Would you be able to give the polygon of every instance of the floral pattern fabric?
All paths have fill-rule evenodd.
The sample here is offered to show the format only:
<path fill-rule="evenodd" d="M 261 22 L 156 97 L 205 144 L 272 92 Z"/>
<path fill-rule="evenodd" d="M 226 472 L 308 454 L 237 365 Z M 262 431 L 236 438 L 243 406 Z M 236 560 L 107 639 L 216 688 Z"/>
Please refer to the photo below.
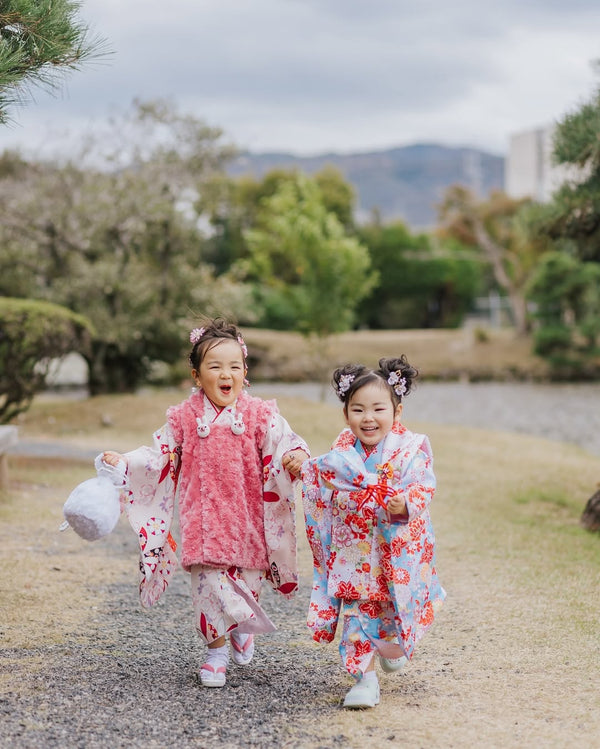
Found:
<path fill-rule="evenodd" d="M 140 601 L 144 607 L 152 606 L 165 591 L 178 564 L 176 552 L 177 546 L 171 534 L 181 471 L 193 471 L 192 465 L 182 465 L 182 447 L 168 423 L 155 432 L 152 446 L 141 447 L 126 454 L 128 465 L 127 486 L 121 491 L 121 501 L 131 526 L 138 535 L 140 548 Z M 287 597 L 292 596 L 297 586 L 294 480 L 282 467 L 281 460 L 285 453 L 298 447 L 309 450 L 304 441 L 295 434 L 281 415 L 275 412 L 271 414 L 262 446 L 262 454 L 269 457 L 262 470 L 262 488 L 264 500 L 264 528 L 269 567 L 265 572 L 273 588 Z"/>
<path fill-rule="evenodd" d="M 400 657 L 404 652 L 398 641 L 394 608 L 392 602 L 355 601 L 341 603 L 340 614 L 343 621 L 343 628 L 339 648 L 342 663 L 347 672 L 356 678 L 366 671 L 374 655 L 379 652 L 385 657 L 392 658 Z"/>
<path fill-rule="evenodd" d="M 363 617 L 363 630 L 371 631 L 387 601 L 392 604 L 394 637 L 387 630 L 375 639 L 378 650 L 386 657 L 398 657 L 398 642 L 405 656 L 412 657 L 415 646 L 432 623 L 435 612 L 444 600 L 445 592 L 439 583 L 435 563 L 435 539 L 428 509 L 436 488 L 430 443 L 426 436 L 413 433 L 397 423 L 379 446 L 375 453 L 367 457 L 349 428 L 342 432 L 330 452 L 305 462 L 303 469 L 303 498 L 307 533 L 314 560 L 313 588 L 309 610 L 308 624 L 316 641 L 333 641 L 342 606 L 355 601 L 360 603 L 355 612 Z M 405 519 L 390 515 L 384 507 L 393 493 L 403 493 L 409 514 Z"/>
<path fill-rule="evenodd" d="M 260 593 L 265 577 L 264 572 L 259 570 L 246 570 L 234 567 L 224 570 L 194 564 L 191 568 L 191 586 L 196 628 L 199 635 L 206 643 L 210 643 L 234 629 L 241 633 L 263 633 L 273 631 L 275 627 L 258 603 Z"/>

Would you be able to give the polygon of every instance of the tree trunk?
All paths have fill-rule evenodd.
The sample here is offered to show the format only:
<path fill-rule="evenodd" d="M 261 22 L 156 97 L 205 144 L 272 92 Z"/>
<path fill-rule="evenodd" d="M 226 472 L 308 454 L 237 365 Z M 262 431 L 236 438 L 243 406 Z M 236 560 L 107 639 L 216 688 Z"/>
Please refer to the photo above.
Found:
<path fill-rule="evenodd" d="M 580 520 L 581 524 L 586 530 L 595 532 L 600 531 L 600 488 L 588 499 Z"/>

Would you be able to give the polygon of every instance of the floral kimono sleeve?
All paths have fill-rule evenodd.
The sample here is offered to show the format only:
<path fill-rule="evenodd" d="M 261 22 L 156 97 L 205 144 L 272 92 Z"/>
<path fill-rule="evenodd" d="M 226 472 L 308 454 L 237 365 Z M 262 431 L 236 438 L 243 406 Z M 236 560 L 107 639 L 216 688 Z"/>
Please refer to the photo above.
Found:
<path fill-rule="evenodd" d="M 295 478 L 282 467 L 282 457 L 291 450 L 300 448 L 309 454 L 309 450 L 304 440 L 294 433 L 288 423 L 278 412 L 273 411 L 262 448 L 263 471 L 264 527 L 270 568 L 268 573 L 269 579 L 276 591 L 287 597 L 291 596 L 298 588 L 298 578 L 296 550 L 295 501 Z"/>
<path fill-rule="evenodd" d="M 314 640 L 318 642 L 330 642 L 334 639 L 338 620 L 340 601 L 328 595 L 328 572 L 327 563 L 330 557 L 331 535 L 332 501 L 333 488 L 322 481 L 316 460 L 309 460 L 304 463 L 302 471 L 303 489 L 303 502 L 307 537 L 313 556 L 313 583 L 307 621 L 307 625 L 312 631 Z"/>
<path fill-rule="evenodd" d="M 180 464 L 180 449 L 174 442 L 170 429 L 165 426 L 154 434 L 154 443 L 152 447 L 141 447 L 126 454 L 128 466 L 128 486 L 125 492 L 125 511 L 131 526 L 138 536 L 140 549 L 140 581 L 139 588 L 141 604 L 145 606 L 152 606 L 164 592 L 177 565 L 176 546 L 170 532 L 173 520 L 175 497 Z"/>
<path fill-rule="evenodd" d="M 428 510 L 436 488 L 436 480 L 433 468 L 431 455 L 427 454 L 423 449 L 418 451 L 404 470 L 399 485 L 395 487 L 405 500 L 409 518 L 404 517 L 402 523 L 410 523 L 420 518 L 426 510 Z M 397 516 L 391 516 L 395 520 Z"/>

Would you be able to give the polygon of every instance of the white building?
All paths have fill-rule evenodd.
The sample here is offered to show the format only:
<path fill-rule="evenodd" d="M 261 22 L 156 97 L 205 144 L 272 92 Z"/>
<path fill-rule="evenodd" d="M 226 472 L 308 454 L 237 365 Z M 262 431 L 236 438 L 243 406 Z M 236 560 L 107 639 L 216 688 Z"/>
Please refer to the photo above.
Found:
<path fill-rule="evenodd" d="M 510 136 L 508 156 L 505 161 L 505 191 L 510 197 L 518 199 L 528 197 L 540 202 L 547 202 L 558 187 L 567 180 L 577 178 L 578 170 L 574 167 L 554 164 L 552 158 L 554 125 L 516 133 Z"/>

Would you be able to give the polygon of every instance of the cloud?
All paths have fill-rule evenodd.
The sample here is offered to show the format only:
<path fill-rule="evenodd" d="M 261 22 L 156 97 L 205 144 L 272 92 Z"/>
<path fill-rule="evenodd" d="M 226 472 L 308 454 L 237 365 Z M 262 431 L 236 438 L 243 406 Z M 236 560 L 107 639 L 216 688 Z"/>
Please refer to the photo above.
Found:
<path fill-rule="evenodd" d="M 166 4 L 161 0 L 86 0 L 79 12 L 96 33 L 107 38 L 115 53 L 109 61 L 69 75 L 63 95 L 54 100 L 44 93 L 15 116 L 22 126 L 0 133 L 0 146 L 15 141 L 34 143 L 53 127 L 85 128 L 116 109 L 125 110 L 134 98 L 169 98 L 181 108 L 225 129 L 234 141 L 253 150 L 291 150 L 300 154 L 328 150 L 370 150 L 423 140 L 477 146 L 498 152 L 505 151 L 510 132 L 551 122 L 592 93 L 595 82 L 590 62 L 598 55 L 598 0 L 537 0 L 523 4 L 517 0 L 502 2 L 468 0 L 451 4 L 438 0 L 416 3 L 397 0 L 181 0 Z"/>

